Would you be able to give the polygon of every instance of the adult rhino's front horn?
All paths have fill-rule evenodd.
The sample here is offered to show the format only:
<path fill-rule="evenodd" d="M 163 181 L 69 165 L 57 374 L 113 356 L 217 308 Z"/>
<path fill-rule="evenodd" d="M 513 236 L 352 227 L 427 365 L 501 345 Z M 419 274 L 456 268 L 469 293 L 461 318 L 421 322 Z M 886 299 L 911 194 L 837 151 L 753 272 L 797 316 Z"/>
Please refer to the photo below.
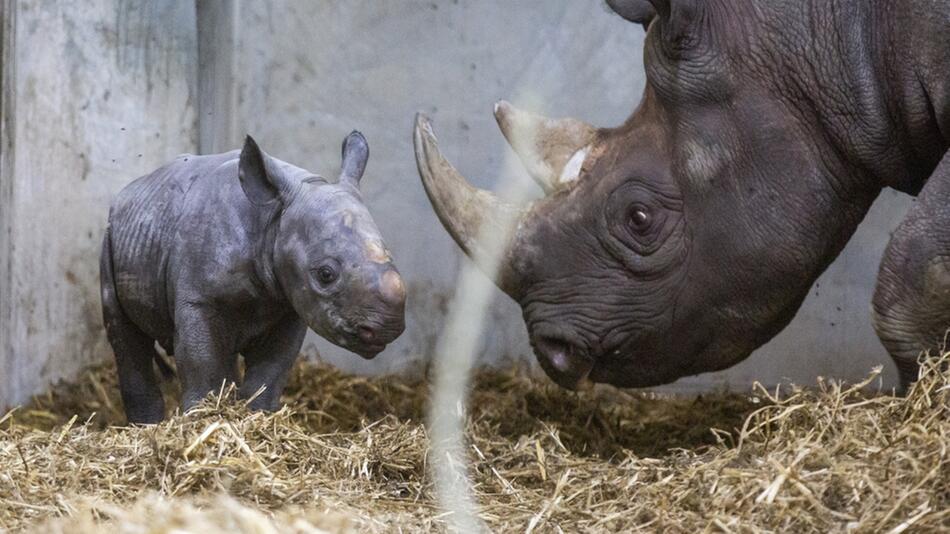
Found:
<path fill-rule="evenodd" d="M 554 200 L 546 199 L 522 207 L 503 201 L 490 192 L 474 188 L 441 154 L 428 118 L 419 113 L 416 118 L 414 141 L 417 164 L 426 192 L 442 224 L 463 250 L 487 273 L 493 276 L 501 289 L 516 299 L 521 280 L 521 274 L 527 272 L 532 248 L 524 243 L 528 229 L 543 210 L 540 204 Z M 518 109 L 504 101 L 495 104 L 495 117 L 502 132 L 531 176 L 547 194 L 572 186 L 580 175 L 585 160 L 597 136 L 597 129 L 576 119 L 550 119 Z"/>
<path fill-rule="evenodd" d="M 530 208 L 517 206 L 502 200 L 492 193 L 472 186 L 441 153 L 429 119 L 421 113 L 416 116 L 414 132 L 414 147 L 418 169 L 427 195 L 440 221 L 459 246 L 481 269 L 494 278 L 497 285 L 508 294 L 515 297 L 518 286 L 518 263 L 511 252 L 516 248 L 514 235 L 528 215 Z"/>

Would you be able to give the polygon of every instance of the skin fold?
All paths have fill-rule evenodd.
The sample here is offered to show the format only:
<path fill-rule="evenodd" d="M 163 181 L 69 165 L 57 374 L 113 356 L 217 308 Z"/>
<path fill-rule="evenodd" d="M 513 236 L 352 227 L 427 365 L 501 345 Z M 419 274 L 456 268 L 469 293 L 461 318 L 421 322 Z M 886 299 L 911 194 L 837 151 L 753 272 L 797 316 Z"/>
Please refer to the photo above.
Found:
<path fill-rule="evenodd" d="M 499 126 L 547 196 L 526 206 L 515 206 L 470 186 L 442 156 L 427 118 L 416 119 L 416 157 L 425 188 L 446 229 L 476 262 L 481 262 L 475 229 L 481 222 L 506 218 L 517 222 L 501 268 L 494 275 L 499 287 L 520 304 L 539 364 L 555 382 L 571 389 L 593 380 L 628 387 L 652 386 L 734 365 L 781 331 L 795 315 L 815 280 L 841 251 L 881 190 L 889 187 L 918 197 L 885 251 L 873 304 L 875 329 L 898 366 L 904 387 L 915 379 L 919 353 L 940 347 L 950 320 L 950 0 L 608 0 L 610 7 L 624 18 L 648 28 L 645 46 L 646 90 L 634 113 L 617 128 L 595 128 L 572 119 L 546 119 L 501 103 L 495 107 Z"/>
<path fill-rule="evenodd" d="M 105 327 L 116 358 L 123 403 L 130 423 L 152 423 L 164 418 L 164 405 L 153 363 L 158 360 L 155 343 L 174 356 L 182 387 L 182 408 L 190 408 L 225 381 L 240 382 L 239 394 L 246 399 L 265 388 L 250 405 L 255 409 L 276 409 L 290 369 L 297 357 L 308 327 L 333 343 L 371 359 L 404 331 L 405 287 L 357 188 L 370 153 L 364 137 L 355 131 L 344 141 L 340 179 L 336 184 L 264 153 L 249 136 L 243 150 L 207 156 L 184 155 L 122 189 L 112 205 L 101 257 L 102 298 Z M 245 359 L 243 382 L 238 375 L 238 355 Z"/>

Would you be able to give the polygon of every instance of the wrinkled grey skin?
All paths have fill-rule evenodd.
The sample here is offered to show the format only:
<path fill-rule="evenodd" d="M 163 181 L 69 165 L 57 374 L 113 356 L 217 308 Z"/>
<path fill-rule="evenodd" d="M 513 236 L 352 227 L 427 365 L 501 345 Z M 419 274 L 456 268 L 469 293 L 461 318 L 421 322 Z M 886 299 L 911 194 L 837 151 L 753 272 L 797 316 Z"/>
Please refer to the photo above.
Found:
<path fill-rule="evenodd" d="M 417 159 L 425 187 L 442 222 L 463 248 L 479 262 L 475 224 L 518 210 L 519 225 L 497 279 L 501 288 L 520 303 L 536 355 L 550 378 L 570 389 L 590 380 L 630 387 L 659 385 L 684 376 L 723 369 L 740 361 L 783 329 L 796 313 L 814 281 L 839 254 L 881 190 L 889 187 L 918 197 L 885 250 L 873 304 L 875 329 L 898 366 L 904 387 L 916 378 L 918 354 L 941 345 L 950 322 L 950 29 L 950 0 L 609 0 L 610 7 L 629 20 L 648 26 L 645 48 L 646 89 L 639 107 L 621 127 L 600 129 L 563 121 L 537 122 L 501 103 L 495 112 L 509 141 L 513 123 L 529 124 L 529 142 L 511 143 L 548 192 L 546 198 L 520 208 L 469 187 L 439 153 L 427 120 L 420 118 L 416 131 Z M 583 163 L 575 174 L 564 163 L 572 153 Z"/>
<path fill-rule="evenodd" d="M 174 357 L 182 385 L 184 410 L 191 407 L 225 380 L 238 381 L 238 354 L 244 357 L 245 373 L 238 393 L 247 399 L 264 386 L 266 390 L 251 403 L 252 408 L 275 410 L 308 326 L 331 342 L 371 359 L 404 331 L 405 288 L 374 222 L 361 199 L 358 185 L 368 158 L 368 147 L 362 135 L 354 131 L 344 142 L 340 182 L 330 183 L 312 173 L 266 155 L 249 136 L 242 151 L 206 156 L 184 155 L 124 188 L 112 204 L 101 259 L 103 316 L 109 340 L 115 352 L 124 407 L 130 422 L 148 423 L 162 420 L 165 408 L 152 362 L 157 360 L 155 341 Z"/>

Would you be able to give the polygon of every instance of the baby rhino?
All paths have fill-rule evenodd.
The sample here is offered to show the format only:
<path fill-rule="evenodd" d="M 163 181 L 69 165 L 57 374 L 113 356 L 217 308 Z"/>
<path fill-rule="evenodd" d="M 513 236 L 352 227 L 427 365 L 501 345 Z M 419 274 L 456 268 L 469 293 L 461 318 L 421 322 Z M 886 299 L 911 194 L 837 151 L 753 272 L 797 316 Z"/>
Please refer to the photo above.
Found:
<path fill-rule="evenodd" d="M 262 386 L 267 388 L 251 404 L 251 408 L 275 410 L 308 326 L 328 340 L 366 358 L 373 358 L 404 331 L 405 287 L 357 188 L 368 158 L 368 146 L 362 134 L 353 131 L 344 141 L 341 176 L 337 184 L 265 154 L 249 136 L 242 150 L 207 156 L 185 155 L 128 185 L 113 202 L 101 256 L 101 290 L 105 328 L 115 353 L 123 402 L 130 423 L 160 422 L 164 415 L 164 405 L 153 361 L 159 363 L 155 342 L 174 356 L 183 391 L 182 407 L 188 409 L 227 380 L 239 383 L 238 354 L 244 357 L 245 371 L 238 393 L 250 399 Z"/>

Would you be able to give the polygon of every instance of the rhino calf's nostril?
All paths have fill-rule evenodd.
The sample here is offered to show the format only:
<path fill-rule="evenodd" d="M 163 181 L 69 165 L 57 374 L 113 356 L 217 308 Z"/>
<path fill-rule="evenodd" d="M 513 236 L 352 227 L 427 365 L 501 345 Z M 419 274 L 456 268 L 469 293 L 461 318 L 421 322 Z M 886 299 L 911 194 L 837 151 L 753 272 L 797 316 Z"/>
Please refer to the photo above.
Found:
<path fill-rule="evenodd" d="M 375 339 L 376 335 L 375 331 L 371 327 L 365 326 L 360 326 L 358 329 L 358 334 L 361 339 L 366 342 L 371 342 Z"/>

